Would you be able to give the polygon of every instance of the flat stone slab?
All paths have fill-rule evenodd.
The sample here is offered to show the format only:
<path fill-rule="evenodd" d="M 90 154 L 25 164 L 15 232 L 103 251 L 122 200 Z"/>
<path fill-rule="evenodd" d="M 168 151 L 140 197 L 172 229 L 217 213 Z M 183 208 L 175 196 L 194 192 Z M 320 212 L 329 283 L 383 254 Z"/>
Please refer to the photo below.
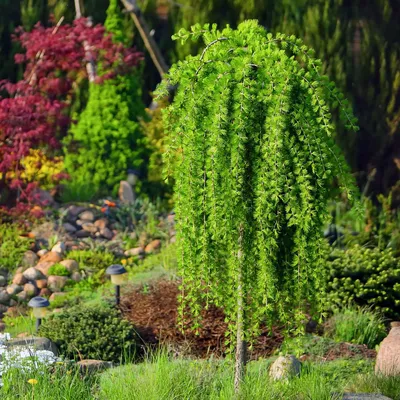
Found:
<path fill-rule="evenodd" d="M 343 397 L 343 400 L 393 400 L 389 398 L 380 394 L 368 393 L 345 393 Z"/>
<path fill-rule="evenodd" d="M 56 357 L 58 354 L 58 350 L 55 344 L 47 338 L 35 337 L 28 337 L 24 338 L 19 338 L 11 339 L 5 342 L 6 348 L 27 347 L 31 347 L 37 350 L 42 350 L 51 351 Z"/>

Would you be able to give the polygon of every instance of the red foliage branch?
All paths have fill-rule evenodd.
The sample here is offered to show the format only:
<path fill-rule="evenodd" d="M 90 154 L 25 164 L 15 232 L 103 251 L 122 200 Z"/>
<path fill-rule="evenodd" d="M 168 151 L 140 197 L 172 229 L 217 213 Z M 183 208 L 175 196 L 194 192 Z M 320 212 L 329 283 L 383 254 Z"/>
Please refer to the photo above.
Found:
<path fill-rule="evenodd" d="M 6 81 L 0 82 L 0 90 L 6 93 L 6 97 L 0 97 L 0 205 L 5 203 L 5 193 L 13 193 L 11 203 L 24 202 L 29 205 L 35 200 L 33 195 L 34 191 L 32 185 L 27 185 L 19 179 L 21 168 L 21 160 L 34 148 L 56 149 L 59 145 L 58 138 L 64 134 L 70 122 L 67 110 L 71 100 L 76 82 L 87 79 L 86 63 L 101 64 L 102 74 L 96 79 L 99 83 L 119 75 L 129 73 L 142 59 L 142 55 L 136 51 L 115 43 L 102 25 L 89 26 L 86 19 L 82 18 L 70 24 L 47 28 L 37 24 L 31 32 L 26 32 L 21 28 L 17 29 L 14 39 L 19 42 L 25 50 L 25 54 L 16 54 L 15 59 L 16 63 L 25 65 L 24 78 L 16 84 Z M 10 195 L 6 203 L 10 206 Z"/>

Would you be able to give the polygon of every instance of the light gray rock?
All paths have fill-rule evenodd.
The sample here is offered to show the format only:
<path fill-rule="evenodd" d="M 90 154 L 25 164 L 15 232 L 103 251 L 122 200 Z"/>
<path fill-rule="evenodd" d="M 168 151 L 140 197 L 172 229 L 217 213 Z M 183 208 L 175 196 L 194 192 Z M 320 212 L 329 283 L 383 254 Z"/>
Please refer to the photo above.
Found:
<path fill-rule="evenodd" d="M 98 228 L 92 223 L 87 222 L 89 223 L 84 223 L 82 226 L 83 230 L 84 230 L 92 234 L 95 234 L 98 230 Z"/>
<path fill-rule="evenodd" d="M 23 276 L 23 273 L 16 273 L 12 281 L 13 284 L 21 285 L 21 286 L 27 283 L 27 279 Z"/>
<path fill-rule="evenodd" d="M 22 291 L 24 291 L 23 290 L 22 286 L 15 284 L 10 284 L 6 289 L 7 293 L 11 296 L 14 296 Z"/>
<path fill-rule="evenodd" d="M 33 281 L 44 278 L 44 274 L 39 270 L 33 267 L 29 268 L 23 272 L 23 276 L 29 281 Z"/>
<path fill-rule="evenodd" d="M 24 291 L 26 294 L 27 298 L 30 298 L 35 296 L 38 292 L 38 290 L 36 286 L 32 283 L 28 283 L 24 285 Z"/>
<path fill-rule="evenodd" d="M 301 370 L 301 364 L 299 360 L 293 355 L 287 356 L 279 356 L 271 366 L 269 373 L 270 377 L 275 380 L 287 379 L 293 376 L 299 375 Z"/>
<path fill-rule="evenodd" d="M 28 297 L 27 293 L 24 291 L 21 292 L 16 295 L 17 299 L 19 302 L 23 302 L 27 301 Z"/>
<path fill-rule="evenodd" d="M 145 251 L 143 247 L 136 247 L 138 248 L 133 248 L 126 251 L 124 253 L 125 256 L 137 256 L 145 253 Z"/>
<path fill-rule="evenodd" d="M 32 251 L 29 250 L 24 253 L 23 258 L 21 263 L 23 267 L 32 267 L 36 265 L 39 259 L 37 255 L 37 254 Z"/>
<path fill-rule="evenodd" d="M 48 277 L 47 285 L 49 289 L 53 292 L 60 292 L 65 286 L 68 280 L 68 277 L 62 276 L 56 276 L 52 275 Z"/>
<path fill-rule="evenodd" d="M 66 251 L 66 246 L 64 242 L 58 242 L 57 244 L 53 246 L 51 250 L 52 252 L 56 252 L 61 255 Z"/>
<path fill-rule="evenodd" d="M 105 228 L 101 228 L 100 231 L 101 236 L 105 238 L 106 239 L 111 240 L 113 237 L 114 236 L 112 231 L 106 227 Z"/>
<path fill-rule="evenodd" d="M 43 257 L 45 255 L 49 252 L 47 249 L 42 249 L 38 251 L 37 254 L 39 257 Z"/>
<path fill-rule="evenodd" d="M 71 205 L 67 210 L 67 214 L 70 219 L 76 219 L 78 216 L 80 214 L 87 210 L 87 207 L 74 205 Z"/>
<path fill-rule="evenodd" d="M 72 273 L 71 278 L 72 280 L 76 282 L 80 282 L 82 278 L 81 273 L 77 271 L 76 271 Z"/>
<path fill-rule="evenodd" d="M 70 223 L 64 223 L 63 226 L 64 230 L 68 233 L 72 234 L 76 232 L 77 230 L 77 228 L 73 225 Z"/>
<path fill-rule="evenodd" d="M 94 213 L 91 211 L 85 211 L 79 214 L 79 219 L 88 222 L 93 222 L 95 219 Z"/>
<path fill-rule="evenodd" d="M 2 290 L 1 292 L 0 290 L 0 304 L 7 305 L 8 305 L 10 299 L 10 295 L 8 294 L 6 290 Z"/>
<path fill-rule="evenodd" d="M 77 261 L 71 259 L 67 259 L 60 262 L 60 264 L 64 266 L 68 271 L 72 273 L 72 272 L 80 270 L 79 269 L 79 265 Z"/>

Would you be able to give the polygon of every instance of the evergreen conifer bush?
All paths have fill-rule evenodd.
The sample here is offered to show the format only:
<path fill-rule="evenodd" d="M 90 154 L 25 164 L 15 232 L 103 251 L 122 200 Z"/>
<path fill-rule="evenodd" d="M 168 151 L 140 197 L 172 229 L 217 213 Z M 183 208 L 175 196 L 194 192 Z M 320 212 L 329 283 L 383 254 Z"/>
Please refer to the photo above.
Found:
<path fill-rule="evenodd" d="M 79 305 L 52 315 L 43 320 L 40 330 L 40 334 L 56 343 L 62 354 L 70 358 L 75 358 L 82 357 L 86 359 L 96 359 L 119 362 L 126 357 L 132 356 L 136 350 L 136 337 L 132 325 L 121 317 L 120 312 L 113 307 L 104 303 L 91 305 Z"/>
<path fill-rule="evenodd" d="M 398 317 L 400 314 L 400 266 L 399 259 L 393 255 L 393 250 L 389 248 L 382 250 L 378 248 L 368 248 L 357 245 L 345 250 L 341 250 L 337 249 L 332 252 L 326 266 L 327 270 L 326 303 L 333 307 L 338 306 L 345 306 L 351 303 L 357 304 L 361 306 L 369 306 L 383 313 L 389 317 Z"/>
<path fill-rule="evenodd" d="M 257 333 L 260 322 L 272 323 L 278 319 L 290 325 L 293 321 L 300 331 L 306 308 L 317 305 L 323 285 L 321 262 L 323 258 L 321 228 L 327 217 L 327 201 L 332 195 L 332 183 L 337 178 L 343 191 L 351 198 L 357 190 L 345 161 L 333 138 L 332 110 L 337 109 L 348 129 L 358 129 L 348 102 L 332 83 L 320 73 L 321 63 L 299 39 L 281 34 L 273 36 L 255 21 L 246 21 L 235 30 L 228 27 L 220 32 L 214 25 L 194 26 L 191 31 L 181 30 L 173 37 L 180 41 L 204 39 L 205 47 L 202 53 L 174 65 L 158 92 L 162 97 L 168 93 L 168 85 L 178 85 L 177 94 L 172 105 L 164 111 L 167 133 L 167 172 L 176 179 L 175 192 L 178 240 L 178 262 L 183 279 L 182 290 L 181 320 L 185 318 L 185 310 L 191 310 L 195 328 L 199 327 L 202 308 L 211 302 L 223 307 L 229 324 L 228 340 L 236 344 L 237 373 L 235 381 L 237 389 L 243 373 L 247 342 Z"/>
<path fill-rule="evenodd" d="M 68 148 L 65 158 L 65 166 L 71 178 L 75 194 L 80 192 L 77 188 L 91 186 L 91 193 L 81 190 L 82 194 L 89 195 L 113 192 L 116 193 L 120 180 L 125 179 L 129 168 L 139 168 L 144 158 L 144 148 L 143 139 L 138 118 L 144 115 L 144 106 L 141 99 L 140 79 L 137 71 L 130 74 L 116 77 L 101 84 L 94 83 L 90 85 L 88 102 L 85 109 L 78 118 L 78 123 L 71 128 L 70 133 L 65 142 Z M 123 21 L 117 0 L 111 0 L 105 24 L 107 31 L 112 34 L 115 41 L 122 41 Z M 78 200 L 89 200 L 84 197 Z"/>

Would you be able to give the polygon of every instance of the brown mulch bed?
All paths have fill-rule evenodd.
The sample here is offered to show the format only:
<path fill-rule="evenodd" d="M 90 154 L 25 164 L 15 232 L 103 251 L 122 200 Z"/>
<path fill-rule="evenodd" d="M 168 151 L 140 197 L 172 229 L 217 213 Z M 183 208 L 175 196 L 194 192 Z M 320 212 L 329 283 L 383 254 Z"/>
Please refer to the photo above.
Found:
<path fill-rule="evenodd" d="M 212 306 L 207 310 L 202 311 L 202 326 L 198 335 L 188 329 L 185 333 L 181 333 L 177 325 L 177 308 L 178 282 L 162 280 L 151 284 L 145 289 L 141 287 L 136 287 L 121 299 L 121 308 L 126 318 L 132 322 L 144 343 L 150 345 L 165 344 L 171 349 L 180 354 L 191 355 L 197 357 L 220 356 L 224 355 L 226 348 L 224 343 L 227 324 L 224 320 L 224 314 L 222 310 Z M 275 349 L 279 348 L 283 340 L 283 336 L 278 329 L 273 329 L 271 334 L 266 328 L 254 344 L 250 354 L 250 358 L 266 357 L 271 355 Z"/>
<path fill-rule="evenodd" d="M 227 327 L 222 310 L 212 306 L 207 310 L 202 310 L 202 326 L 198 336 L 188 328 L 183 335 L 177 325 L 177 298 L 179 281 L 160 280 L 145 286 L 132 287 L 121 300 L 121 309 L 125 317 L 132 322 L 145 345 L 149 346 L 166 345 L 172 351 L 179 355 L 199 357 L 203 358 L 208 357 L 212 354 L 218 357 L 224 355 L 226 350 L 224 336 Z M 250 355 L 251 359 L 271 356 L 275 350 L 279 348 L 283 340 L 282 331 L 277 328 L 273 328 L 271 333 L 266 327 L 253 345 Z M 327 361 L 339 358 L 376 358 L 376 351 L 369 349 L 364 345 L 358 345 L 347 343 L 340 343 L 330 348 L 322 358 Z M 313 356 L 303 355 L 302 360 L 313 358 Z"/>
<path fill-rule="evenodd" d="M 369 359 L 376 359 L 376 350 L 370 349 L 365 345 L 359 345 L 348 343 L 339 343 L 337 346 L 329 350 L 327 354 L 325 354 L 325 360 L 330 361 L 339 358 L 355 358 L 359 357 Z"/>

